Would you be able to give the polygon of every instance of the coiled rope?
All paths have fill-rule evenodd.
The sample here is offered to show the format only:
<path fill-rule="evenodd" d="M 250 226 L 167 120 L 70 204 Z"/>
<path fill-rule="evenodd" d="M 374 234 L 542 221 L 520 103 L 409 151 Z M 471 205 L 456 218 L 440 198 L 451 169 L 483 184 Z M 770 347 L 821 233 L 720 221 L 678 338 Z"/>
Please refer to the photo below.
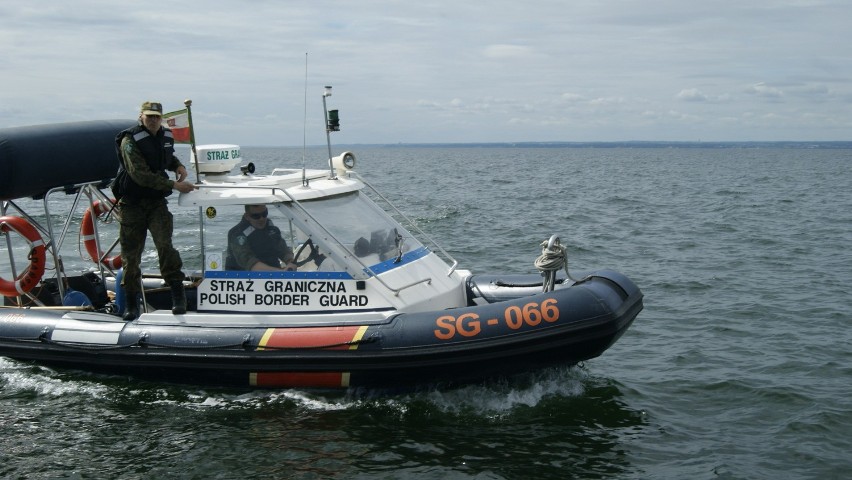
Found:
<path fill-rule="evenodd" d="M 543 283 L 543 292 L 548 292 L 553 291 L 556 283 L 556 273 L 563 267 L 569 279 L 576 282 L 571 276 L 568 270 L 567 255 L 567 249 L 560 244 L 559 237 L 552 235 L 549 240 L 546 240 L 541 243 L 542 253 L 534 262 L 535 267 L 541 272 L 544 278 Z"/>

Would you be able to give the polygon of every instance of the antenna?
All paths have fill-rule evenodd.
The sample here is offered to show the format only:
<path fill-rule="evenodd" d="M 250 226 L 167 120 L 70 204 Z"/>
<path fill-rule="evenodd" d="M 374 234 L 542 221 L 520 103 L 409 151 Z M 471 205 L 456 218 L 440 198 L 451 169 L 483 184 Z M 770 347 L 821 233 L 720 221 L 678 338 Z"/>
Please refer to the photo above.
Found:
<path fill-rule="evenodd" d="M 303 125 L 303 151 L 302 156 L 303 166 L 302 185 L 306 187 L 308 186 L 306 175 L 306 128 L 307 106 L 308 66 L 308 52 L 305 53 L 305 70 L 304 93 L 304 102 Z"/>

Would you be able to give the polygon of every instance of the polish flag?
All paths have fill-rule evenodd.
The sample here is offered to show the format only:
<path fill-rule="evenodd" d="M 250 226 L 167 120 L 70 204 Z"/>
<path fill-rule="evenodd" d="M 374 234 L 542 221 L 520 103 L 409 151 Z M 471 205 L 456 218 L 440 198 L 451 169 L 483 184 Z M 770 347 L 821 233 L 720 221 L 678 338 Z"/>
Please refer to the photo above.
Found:
<path fill-rule="evenodd" d="M 171 130 L 176 144 L 191 144 L 191 125 L 188 110 L 186 109 L 177 111 L 171 112 L 163 115 L 165 125 Z"/>

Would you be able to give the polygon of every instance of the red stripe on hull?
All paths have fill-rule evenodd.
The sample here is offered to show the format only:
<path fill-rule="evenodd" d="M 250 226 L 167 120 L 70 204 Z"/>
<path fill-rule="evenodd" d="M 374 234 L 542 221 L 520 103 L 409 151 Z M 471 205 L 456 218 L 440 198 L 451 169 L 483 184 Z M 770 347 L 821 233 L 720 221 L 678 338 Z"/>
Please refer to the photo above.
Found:
<path fill-rule="evenodd" d="M 250 374 L 250 385 L 260 387 L 289 388 L 297 387 L 312 388 L 335 388 L 348 387 L 349 379 L 349 373 L 333 372 L 261 372 Z"/>
<path fill-rule="evenodd" d="M 265 342 L 261 342 L 259 347 L 284 348 L 325 348 L 333 350 L 342 350 L 350 348 L 348 342 L 354 341 L 361 327 L 357 326 L 343 327 L 275 328 L 265 336 Z"/>

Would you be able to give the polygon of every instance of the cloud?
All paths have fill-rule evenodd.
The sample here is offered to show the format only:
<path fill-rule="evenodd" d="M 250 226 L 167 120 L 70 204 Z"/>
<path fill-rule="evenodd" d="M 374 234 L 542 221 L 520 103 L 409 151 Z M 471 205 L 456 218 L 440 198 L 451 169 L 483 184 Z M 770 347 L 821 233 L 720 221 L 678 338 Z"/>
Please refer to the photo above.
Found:
<path fill-rule="evenodd" d="M 518 45 L 498 44 L 500 45 L 490 45 L 484 48 L 484 53 L 486 57 L 494 59 L 526 58 L 535 55 L 535 51 L 529 47 Z"/>
<path fill-rule="evenodd" d="M 582 95 L 573 93 L 565 93 L 561 95 L 561 99 L 568 103 L 578 103 L 585 102 L 586 98 Z"/>
<path fill-rule="evenodd" d="M 823 139 L 828 134 L 818 126 L 846 124 L 852 96 L 852 64 L 839 46 L 852 43 L 852 3 L 819 1 L 724 4 L 654 0 L 620 3 L 616 10 L 607 2 L 540 0 L 525 2 L 494 0 L 487 7 L 444 0 L 417 3 L 388 0 L 367 0 L 351 4 L 321 0 L 300 4 L 262 0 L 243 5 L 224 0 L 185 0 L 164 10 L 133 3 L 117 8 L 107 0 L 40 0 L 37 7 L 25 2 L 1 3 L 4 89 L 0 90 L 0 127 L 103 118 L 134 118 L 141 100 L 157 99 L 175 110 L 189 97 L 201 141 L 265 145 L 301 145 L 306 108 L 309 142 L 325 143 L 320 95 L 324 84 L 335 86 L 330 105 L 340 110 L 344 125 L 335 140 L 350 143 L 560 140 L 619 140 L 627 130 L 634 139 L 695 139 L 689 125 L 702 125 L 702 139 L 783 139 L 790 130 L 804 138 Z"/>
<path fill-rule="evenodd" d="M 599 106 L 607 106 L 621 104 L 623 104 L 627 101 L 622 97 L 601 97 L 593 99 L 588 102 L 590 105 Z"/>
<path fill-rule="evenodd" d="M 696 88 L 682 89 L 676 96 L 678 100 L 686 102 L 695 102 L 722 103 L 730 101 L 732 97 L 728 94 L 714 95 L 709 95 Z"/>
<path fill-rule="evenodd" d="M 708 100 L 707 96 L 703 93 L 697 89 L 693 88 L 691 89 L 685 89 L 680 91 L 677 96 L 678 99 L 691 102 L 703 102 Z"/>
<path fill-rule="evenodd" d="M 759 97 L 762 97 L 770 99 L 779 99 L 785 96 L 783 92 L 779 89 L 769 86 L 762 82 L 752 85 L 745 88 L 745 93 Z"/>

